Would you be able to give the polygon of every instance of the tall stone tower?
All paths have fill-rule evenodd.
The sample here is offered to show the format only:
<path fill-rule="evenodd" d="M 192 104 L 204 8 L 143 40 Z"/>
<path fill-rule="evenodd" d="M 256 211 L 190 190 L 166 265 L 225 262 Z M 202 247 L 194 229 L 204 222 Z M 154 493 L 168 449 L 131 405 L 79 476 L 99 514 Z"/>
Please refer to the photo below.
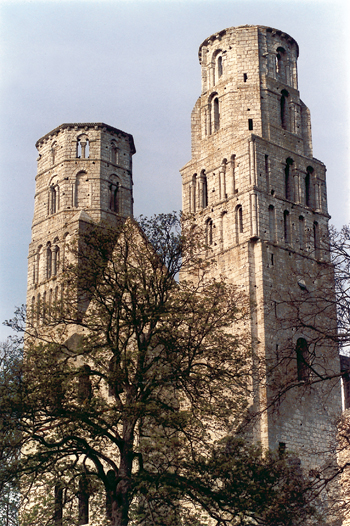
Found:
<path fill-rule="evenodd" d="M 298 45 L 294 39 L 284 32 L 264 26 L 241 26 L 224 30 L 207 38 L 198 49 L 202 75 L 202 92 L 192 111 L 192 159 L 182 168 L 183 210 L 205 227 L 210 256 L 217 260 L 216 273 L 225 276 L 248 293 L 253 305 L 250 330 L 257 373 L 253 380 L 255 384 L 252 410 L 261 415 L 253 430 L 254 438 L 266 446 L 294 451 L 300 459 L 303 467 L 310 469 L 325 461 L 334 444 L 334 420 L 341 410 L 339 381 L 314 383 L 315 377 L 339 372 L 339 360 L 336 346 L 324 334 L 326 326 L 335 330 L 336 322 L 334 304 L 324 302 L 325 296 L 334 297 L 334 281 L 327 248 L 329 219 L 326 196 L 326 170 L 324 164 L 313 157 L 309 110 L 300 99 L 297 74 Z"/>
<path fill-rule="evenodd" d="M 36 146 L 39 151 L 32 236 L 29 251 L 27 303 L 34 313 L 34 307 L 42 302 L 49 305 L 58 298 L 59 286 L 56 277 L 65 255 L 65 247 L 70 240 L 76 239 L 84 225 L 89 222 L 107 221 L 113 224 L 133 214 L 132 170 L 132 156 L 135 152 L 133 136 L 103 123 L 73 123 L 61 125 L 37 141 Z"/>

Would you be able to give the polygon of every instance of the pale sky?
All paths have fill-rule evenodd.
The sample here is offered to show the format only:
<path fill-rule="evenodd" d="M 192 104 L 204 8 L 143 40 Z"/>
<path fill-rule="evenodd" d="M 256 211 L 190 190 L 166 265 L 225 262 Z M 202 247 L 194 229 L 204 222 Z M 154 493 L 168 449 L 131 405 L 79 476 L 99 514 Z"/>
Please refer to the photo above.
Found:
<path fill-rule="evenodd" d="M 299 88 L 302 99 L 311 110 L 314 156 L 326 164 L 327 170 L 329 212 L 335 225 L 340 227 L 349 221 L 349 77 L 350 49 L 348 1 L 291 1 L 205 0 L 119 1 L 8 1 L 0 0 L 0 225 L 0 321 L 12 316 L 15 306 L 26 302 L 27 256 L 33 210 L 37 154 L 35 141 L 64 122 L 104 122 L 133 135 L 137 152 L 134 158 L 134 185 L 135 215 L 167 212 L 181 209 L 181 182 L 179 170 L 190 158 L 190 112 L 200 93 L 200 69 L 198 61 L 198 47 L 205 38 L 227 27 L 248 24 L 259 24 L 274 27 L 291 35 L 299 44 Z M 0 340 L 10 332 L 0 325 Z"/>

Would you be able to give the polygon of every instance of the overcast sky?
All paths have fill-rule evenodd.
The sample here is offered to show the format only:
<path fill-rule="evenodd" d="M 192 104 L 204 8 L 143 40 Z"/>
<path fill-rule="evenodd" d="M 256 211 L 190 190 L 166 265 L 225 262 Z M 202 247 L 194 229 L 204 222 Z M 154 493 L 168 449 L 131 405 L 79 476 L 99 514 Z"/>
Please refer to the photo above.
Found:
<path fill-rule="evenodd" d="M 300 44 L 299 87 L 302 99 L 311 110 L 314 156 L 327 164 L 329 211 L 337 228 L 349 221 L 349 10 L 347 1 L 228 1 L 146 1 L 48 1 L 0 1 L 0 62 L 1 66 L 0 93 L 0 262 L 1 266 L 0 297 L 0 321 L 11 317 L 15 306 L 24 302 L 26 294 L 27 256 L 33 210 L 37 152 L 35 146 L 36 140 L 64 122 L 104 122 L 133 135 L 137 152 L 134 158 L 135 215 L 165 212 L 181 209 L 181 183 L 179 170 L 190 158 L 190 112 L 200 93 L 200 69 L 198 61 L 198 47 L 206 37 L 227 27 L 248 24 L 260 24 L 284 30 Z M 0 326 L 0 340 L 8 334 L 8 329 Z"/>

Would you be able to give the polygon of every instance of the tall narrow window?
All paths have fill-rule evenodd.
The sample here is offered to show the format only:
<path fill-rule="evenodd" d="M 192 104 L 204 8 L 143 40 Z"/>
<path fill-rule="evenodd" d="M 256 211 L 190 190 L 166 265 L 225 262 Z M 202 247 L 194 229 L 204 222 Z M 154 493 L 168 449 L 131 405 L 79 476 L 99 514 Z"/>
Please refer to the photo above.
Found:
<path fill-rule="evenodd" d="M 218 97 L 215 97 L 213 105 L 214 116 L 213 114 L 214 120 L 214 129 L 215 131 L 219 130 L 220 126 L 220 120 L 219 105 L 219 101 Z"/>
<path fill-rule="evenodd" d="M 315 221 L 313 225 L 313 230 L 314 248 L 314 254 L 315 258 L 319 258 L 320 256 L 319 251 L 320 253 L 319 240 L 319 226 L 317 222 Z"/>
<path fill-rule="evenodd" d="M 210 246 L 213 244 L 213 223 L 212 219 L 209 218 L 206 223 L 206 243 L 209 247 Z"/>
<path fill-rule="evenodd" d="M 191 188 L 191 213 L 195 213 L 197 209 L 197 174 L 194 174 L 192 177 Z"/>
<path fill-rule="evenodd" d="M 291 167 L 294 161 L 290 158 L 286 158 L 285 175 L 285 197 L 288 201 L 293 199 L 292 191 L 293 187 L 293 180 L 292 178 Z"/>
<path fill-rule="evenodd" d="M 285 210 L 284 213 L 284 239 L 285 243 L 290 243 L 290 220 L 289 211 Z"/>
<path fill-rule="evenodd" d="M 274 242 L 276 238 L 275 225 L 275 210 L 273 206 L 271 204 L 269 207 L 269 229 L 270 241 Z"/>
<path fill-rule="evenodd" d="M 312 174 L 314 170 L 311 166 L 307 166 L 307 173 L 305 177 L 305 205 L 310 207 L 312 206 L 311 191 L 311 180 Z"/>
<path fill-rule="evenodd" d="M 202 170 L 199 179 L 199 201 L 200 208 L 205 208 L 208 204 L 207 180 L 207 178 L 204 170 Z"/>
<path fill-rule="evenodd" d="M 58 486 L 55 486 L 55 498 L 54 519 L 54 526 L 62 526 L 63 512 L 63 491 L 62 487 Z"/>
<path fill-rule="evenodd" d="M 49 191 L 49 214 L 55 214 L 58 209 L 58 186 L 52 185 L 51 184 Z"/>
<path fill-rule="evenodd" d="M 253 130 L 253 119 L 248 119 L 248 130 L 251 131 Z"/>
<path fill-rule="evenodd" d="M 301 250 L 303 250 L 305 241 L 304 240 L 305 233 L 304 218 L 303 216 L 299 216 L 299 246 Z"/>
<path fill-rule="evenodd" d="M 52 249 L 52 275 L 55 276 L 56 276 L 58 271 L 59 257 L 59 248 L 56 244 Z"/>
<path fill-rule="evenodd" d="M 231 194 L 233 195 L 238 192 L 236 177 L 236 157 L 235 155 L 231 155 Z"/>
<path fill-rule="evenodd" d="M 283 129 L 288 129 L 288 102 L 287 98 L 289 95 L 288 91 L 283 89 L 281 93 L 282 93 L 280 101 L 280 107 L 281 125 Z"/>
<path fill-rule="evenodd" d="M 243 210 L 241 205 L 238 205 L 236 208 L 236 215 L 235 219 L 236 227 L 236 243 L 239 243 L 240 235 L 241 234 L 243 233 Z"/>
<path fill-rule="evenodd" d="M 30 319 L 33 326 L 35 319 L 35 298 L 33 295 L 31 303 L 31 308 Z"/>
<path fill-rule="evenodd" d="M 58 147 L 57 142 L 54 142 L 51 147 L 51 158 L 52 164 L 56 164 L 55 163 L 57 159 L 57 153 Z"/>
<path fill-rule="evenodd" d="M 304 380 L 304 381 L 308 380 L 310 375 L 309 360 L 309 354 L 307 342 L 304 338 L 298 338 L 296 346 L 297 368 L 297 376 L 298 380 Z"/>
<path fill-rule="evenodd" d="M 79 504 L 78 509 L 79 516 L 78 521 L 79 526 L 86 525 L 89 523 L 89 496 L 87 484 L 86 477 L 82 477 L 79 483 L 79 487 L 78 500 Z"/>
<path fill-rule="evenodd" d="M 223 72 L 222 56 L 220 55 L 218 58 L 217 62 L 218 74 L 218 78 L 220 78 L 222 76 Z"/>
<path fill-rule="evenodd" d="M 46 253 L 47 255 L 46 275 L 47 280 L 48 279 L 51 277 L 52 273 L 52 254 L 50 241 L 47 245 Z"/>
<path fill-rule="evenodd" d="M 110 210 L 111 210 L 116 213 L 120 213 L 120 202 L 119 204 L 120 198 L 119 200 L 120 192 L 120 184 L 121 183 L 117 182 L 115 184 L 111 183 L 109 188 L 110 192 L 110 202 L 109 206 Z"/>

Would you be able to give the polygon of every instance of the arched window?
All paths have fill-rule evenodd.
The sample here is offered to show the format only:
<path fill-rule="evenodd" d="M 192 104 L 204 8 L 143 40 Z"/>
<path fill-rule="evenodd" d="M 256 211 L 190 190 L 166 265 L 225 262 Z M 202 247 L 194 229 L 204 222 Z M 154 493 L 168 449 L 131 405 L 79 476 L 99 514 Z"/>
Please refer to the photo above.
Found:
<path fill-rule="evenodd" d="M 226 198 L 227 197 L 226 188 L 226 166 L 227 162 L 226 158 L 224 158 L 221 164 L 219 171 L 219 196 L 221 200 Z"/>
<path fill-rule="evenodd" d="M 208 218 L 206 222 L 206 243 L 209 247 L 210 246 L 213 244 L 213 222 L 211 218 Z"/>
<path fill-rule="evenodd" d="M 288 129 L 289 125 L 288 102 L 287 97 L 288 99 L 289 94 L 287 90 L 283 89 L 280 101 L 280 109 L 281 125 L 283 129 Z"/>
<path fill-rule="evenodd" d="M 276 51 L 276 76 L 277 76 L 282 79 L 285 79 L 285 60 L 286 62 L 285 49 L 282 47 L 278 47 Z"/>
<path fill-rule="evenodd" d="M 284 239 L 285 243 L 290 243 L 290 218 L 289 211 L 285 210 L 284 213 Z"/>
<path fill-rule="evenodd" d="M 228 231 L 227 226 L 227 211 L 224 211 L 221 215 L 221 230 L 220 234 L 221 236 L 222 248 L 225 249 L 227 245 L 227 235 Z"/>
<path fill-rule="evenodd" d="M 190 184 L 190 211 L 191 213 L 195 213 L 197 208 L 197 174 L 193 174 L 191 183 Z"/>
<path fill-rule="evenodd" d="M 50 278 L 52 274 L 52 258 L 51 243 L 49 242 L 47 243 L 46 254 L 46 279 L 50 279 Z"/>
<path fill-rule="evenodd" d="M 88 488 L 87 477 L 83 476 L 79 482 L 78 505 L 78 526 L 87 525 L 89 522 L 89 492 Z"/>
<path fill-rule="evenodd" d="M 213 103 L 213 115 L 214 129 L 215 131 L 219 130 L 220 126 L 220 120 L 219 105 L 219 101 L 218 97 L 215 97 Z"/>
<path fill-rule="evenodd" d="M 77 142 L 76 157 L 84 159 L 85 158 L 89 158 L 89 141 L 88 137 L 84 134 L 85 135 L 82 135 L 77 138 Z"/>
<path fill-rule="evenodd" d="M 218 78 L 220 78 L 222 76 L 223 72 L 223 66 L 222 57 L 220 54 L 217 59 L 217 64 Z"/>
<path fill-rule="evenodd" d="M 291 167 L 294 161 L 290 158 L 286 158 L 285 175 L 285 197 L 288 201 L 293 199 L 293 181 L 291 171 Z"/>
<path fill-rule="evenodd" d="M 304 381 L 308 380 L 310 376 L 309 359 L 309 354 L 307 342 L 304 338 L 298 338 L 296 346 L 297 370 L 297 376 L 298 380 Z"/>
<path fill-rule="evenodd" d="M 59 247 L 56 245 L 55 244 L 52 248 L 52 275 L 55 276 L 57 275 L 59 263 Z"/>
<path fill-rule="evenodd" d="M 47 308 L 47 294 L 45 290 L 43 294 L 42 309 L 42 318 L 44 324 L 46 320 Z"/>
<path fill-rule="evenodd" d="M 115 176 L 113 177 L 112 175 L 111 181 L 109 185 L 109 206 L 110 210 L 116 213 L 121 213 L 121 187 L 120 183 Z"/>
<path fill-rule="evenodd" d="M 239 239 L 241 233 L 242 234 L 244 229 L 243 226 L 243 210 L 241 205 L 238 205 L 236 208 L 235 220 L 236 226 L 236 242 L 239 243 Z"/>
<path fill-rule="evenodd" d="M 311 207 L 312 205 L 311 186 L 311 179 L 314 169 L 310 166 L 307 167 L 307 172 L 305 178 L 305 205 Z"/>
<path fill-rule="evenodd" d="M 58 185 L 56 185 L 52 184 L 49 189 L 49 214 L 54 214 L 58 211 L 59 207 L 59 189 Z"/>
<path fill-rule="evenodd" d="M 41 260 L 42 246 L 41 244 L 38 248 L 36 256 L 36 268 L 35 283 L 39 283 L 40 278 L 41 264 Z"/>
<path fill-rule="evenodd" d="M 269 207 L 269 229 L 270 241 L 274 242 L 276 239 L 275 219 L 275 210 L 272 204 Z"/>
<path fill-rule="evenodd" d="M 304 248 L 304 243 L 305 243 L 304 239 L 305 233 L 305 225 L 304 218 L 303 216 L 299 216 L 299 246 L 301 250 Z"/>

